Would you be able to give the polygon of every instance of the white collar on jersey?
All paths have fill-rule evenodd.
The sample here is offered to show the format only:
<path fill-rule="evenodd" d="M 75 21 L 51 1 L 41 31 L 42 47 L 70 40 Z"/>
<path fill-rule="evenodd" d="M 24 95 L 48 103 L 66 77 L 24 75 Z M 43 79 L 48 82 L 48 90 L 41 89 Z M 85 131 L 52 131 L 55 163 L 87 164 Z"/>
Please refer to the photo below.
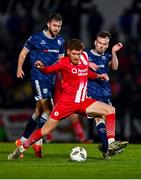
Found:
<path fill-rule="evenodd" d="M 47 31 L 48 30 L 43 30 L 43 34 L 49 39 L 54 39 L 56 38 L 56 36 L 53 38 L 50 36 L 48 36 Z"/>
<path fill-rule="evenodd" d="M 103 54 L 99 54 L 95 51 L 93 50 L 95 49 L 91 49 L 90 52 L 96 56 L 100 56 L 104 54 L 103 52 Z"/>

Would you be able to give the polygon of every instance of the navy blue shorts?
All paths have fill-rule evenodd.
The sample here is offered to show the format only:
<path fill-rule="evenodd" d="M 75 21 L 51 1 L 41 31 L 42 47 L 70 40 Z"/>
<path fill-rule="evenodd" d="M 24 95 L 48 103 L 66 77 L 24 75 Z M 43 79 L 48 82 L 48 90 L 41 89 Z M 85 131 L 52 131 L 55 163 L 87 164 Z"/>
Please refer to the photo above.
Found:
<path fill-rule="evenodd" d="M 47 80 L 31 80 L 32 90 L 33 88 L 34 97 L 36 101 L 43 99 L 48 99 L 53 97 L 54 90 L 54 86 L 53 82 L 52 85 L 47 82 Z"/>
<path fill-rule="evenodd" d="M 100 101 L 110 105 L 112 105 L 111 98 L 112 97 L 105 97 L 107 96 L 101 97 L 93 97 L 89 96 L 90 98 L 95 99 L 98 101 Z"/>

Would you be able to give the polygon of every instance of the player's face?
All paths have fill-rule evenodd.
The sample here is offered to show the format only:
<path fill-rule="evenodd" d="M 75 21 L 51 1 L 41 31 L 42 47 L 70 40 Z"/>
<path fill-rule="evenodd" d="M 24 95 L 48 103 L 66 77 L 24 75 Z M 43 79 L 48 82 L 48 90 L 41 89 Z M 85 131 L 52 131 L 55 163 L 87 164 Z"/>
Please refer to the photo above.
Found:
<path fill-rule="evenodd" d="M 52 21 L 47 23 L 48 29 L 48 30 L 52 37 L 53 36 L 54 37 L 55 36 L 60 32 L 62 24 L 62 21 L 60 21 L 52 20 Z"/>
<path fill-rule="evenodd" d="M 106 51 L 109 46 L 109 38 L 108 37 L 104 38 L 98 37 L 95 41 L 95 50 L 98 54 L 102 54 Z"/>
<path fill-rule="evenodd" d="M 82 50 L 77 51 L 79 50 L 69 50 L 68 48 L 67 52 L 70 58 L 72 63 L 75 65 L 77 65 L 79 63 L 81 52 L 82 54 Z"/>

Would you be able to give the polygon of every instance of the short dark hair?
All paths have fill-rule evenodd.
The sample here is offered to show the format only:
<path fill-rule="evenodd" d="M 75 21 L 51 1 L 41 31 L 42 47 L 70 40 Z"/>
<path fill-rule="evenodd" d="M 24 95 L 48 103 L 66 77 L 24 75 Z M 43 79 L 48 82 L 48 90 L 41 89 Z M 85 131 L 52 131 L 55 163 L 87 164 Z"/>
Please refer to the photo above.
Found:
<path fill-rule="evenodd" d="M 48 20 L 48 22 L 51 22 L 53 20 L 59 21 L 63 21 L 63 20 L 62 16 L 58 13 L 52 13 L 54 14 L 50 14 Z"/>
<path fill-rule="evenodd" d="M 110 32 L 106 31 L 102 31 L 98 33 L 96 37 L 97 39 L 99 37 L 104 38 L 108 37 L 110 40 L 111 36 Z"/>
<path fill-rule="evenodd" d="M 84 49 L 84 44 L 81 40 L 77 39 L 70 39 L 67 44 L 67 48 L 70 50 L 79 50 L 77 51 L 82 50 Z"/>

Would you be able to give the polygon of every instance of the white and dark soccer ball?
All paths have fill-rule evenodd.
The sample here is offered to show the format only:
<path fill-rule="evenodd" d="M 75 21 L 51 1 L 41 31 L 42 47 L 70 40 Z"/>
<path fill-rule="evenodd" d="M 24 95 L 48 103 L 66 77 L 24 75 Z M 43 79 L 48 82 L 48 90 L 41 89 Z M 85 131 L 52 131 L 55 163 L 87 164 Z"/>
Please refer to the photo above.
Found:
<path fill-rule="evenodd" d="M 73 161 L 79 161 L 77 162 L 85 161 L 87 158 L 87 151 L 82 147 L 76 147 L 72 149 L 70 155 L 70 159 Z"/>

